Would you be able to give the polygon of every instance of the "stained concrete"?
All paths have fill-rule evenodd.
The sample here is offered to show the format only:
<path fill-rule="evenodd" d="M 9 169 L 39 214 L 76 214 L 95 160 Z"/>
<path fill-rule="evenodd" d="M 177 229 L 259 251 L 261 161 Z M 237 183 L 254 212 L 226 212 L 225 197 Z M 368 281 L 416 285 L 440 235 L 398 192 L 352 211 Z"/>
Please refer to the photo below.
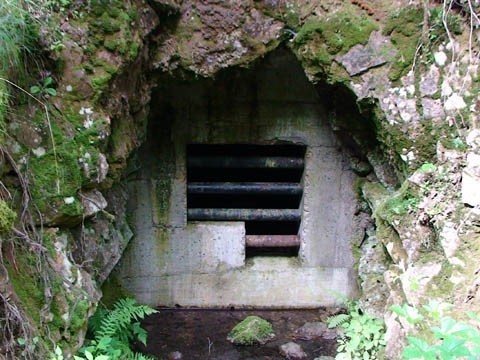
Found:
<path fill-rule="evenodd" d="M 153 114 L 150 120 L 149 137 L 133 162 L 137 170 L 130 175 L 128 184 L 130 219 L 135 235 L 115 272 L 120 283 L 140 301 L 151 305 L 212 306 L 308 307 L 336 304 L 338 295 L 353 296 L 356 291 L 356 276 L 353 270 L 352 241 L 363 233 L 356 218 L 357 201 L 354 189 L 356 178 L 329 124 L 323 103 L 329 100 L 319 98 L 312 84 L 308 82 L 300 66 L 288 51 L 280 49 L 265 59 L 253 70 L 241 70 L 220 74 L 216 80 L 204 80 L 188 83 L 176 83 L 160 86 L 152 99 Z M 271 144 L 288 143 L 306 145 L 305 168 L 303 180 L 304 196 L 301 204 L 302 220 L 300 229 L 301 245 L 298 258 L 256 257 L 245 259 L 245 230 L 243 222 L 186 222 L 186 145 L 191 143 L 206 144 Z"/>

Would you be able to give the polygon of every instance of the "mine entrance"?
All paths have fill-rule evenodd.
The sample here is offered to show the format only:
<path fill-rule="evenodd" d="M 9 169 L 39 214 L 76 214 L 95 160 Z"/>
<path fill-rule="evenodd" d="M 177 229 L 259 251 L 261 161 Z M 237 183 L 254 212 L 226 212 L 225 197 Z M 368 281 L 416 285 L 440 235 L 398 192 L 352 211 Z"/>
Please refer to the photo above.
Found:
<path fill-rule="evenodd" d="M 182 81 L 166 77 L 152 94 L 151 111 L 145 141 L 131 160 L 131 172 L 127 186 L 129 195 L 127 211 L 134 236 L 115 273 L 120 284 L 141 302 L 153 305 L 212 308 L 314 308 L 339 304 L 335 293 L 351 296 L 355 294 L 356 285 L 351 244 L 361 232 L 357 218 L 357 176 L 351 169 L 348 158 L 330 123 L 331 116 L 338 116 L 329 110 L 330 96 L 319 96 L 316 88 L 309 82 L 296 58 L 288 49 L 279 48 L 250 69 L 232 69 L 218 74 L 215 79 L 193 79 Z M 348 117 L 349 121 L 357 123 L 356 118 Z"/>
<path fill-rule="evenodd" d="M 226 145 L 202 145 L 196 144 L 187 146 L 187 195 L 188 221 L 240 221 L 245 223 L 246 243 L 246 256 L 265 255 L 276 255 L 297 256 L 300 243 L 300 239 L 298 234 L 301 221 L 301 205 L 303 193 L 302 179 L 304 167 L 305 146 L 291 145 L 248 145 L 244 144 Z"/>

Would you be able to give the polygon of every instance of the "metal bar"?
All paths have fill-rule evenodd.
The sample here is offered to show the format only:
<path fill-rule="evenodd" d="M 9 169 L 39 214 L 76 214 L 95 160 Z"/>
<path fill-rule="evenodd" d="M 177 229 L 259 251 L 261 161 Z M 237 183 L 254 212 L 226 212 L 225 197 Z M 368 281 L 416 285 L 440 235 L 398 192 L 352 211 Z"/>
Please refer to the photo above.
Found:
<path fill-rule="evenodd" d="M 257 183 L 253 182 L 249 183 L 240 183 L 224 182 L 220 183 L 208 182 L 194 182 L 188 184 L 187 189 L 189 194 L 219 194 L 223 195 L 236 194 L 262 194 L 285 195 L 302 195 L 302 188 L 300 184 L 296 183 Z"/>
<path fill-rule="evenodd" d="M 304 159 L 299 157 L 286 157 L 282 156 L 260 157 L 242 157 L 212 156 L 190 156 L 187 161 L 187 166 L 190 168 L 284 168 L 303 169 L 304 165 Z"/>
<path fill-rule="evenodd" d="M 300 237 L 297 235 L 246 235 L 246 246 L 249 247 L 300 247 Z"/>
<path fill-rule="evenodd" d="M 207 220 L 216 221 L 300 221 L 301 217 L 300 210 L 296 209 L 234 209 L 212 208 L 195 208 L 191 209 L 188 209 L 188 220 L 207 221 Z"/>

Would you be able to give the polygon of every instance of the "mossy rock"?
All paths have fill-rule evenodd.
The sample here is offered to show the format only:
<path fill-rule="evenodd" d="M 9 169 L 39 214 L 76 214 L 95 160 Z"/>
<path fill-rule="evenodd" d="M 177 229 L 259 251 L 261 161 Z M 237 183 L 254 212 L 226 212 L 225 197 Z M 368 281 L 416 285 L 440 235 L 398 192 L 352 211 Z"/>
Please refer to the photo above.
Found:
<path fill-rule="evenodd" d="M 227 339 L 234 344 L 239 345 L 245 345 L 264 344 L 273 339 L 275 336 L 272 325 L 267 321 L 257 316 L 249 316 L 234 327 L 230 332 Z"/>
<path fill-rule="evenodd" d="M 392 42 L 398 51 L 395 61 L 393 63 L 388 76 L 391 81 L 396 81 L 406 74 L 411 68 L 417 51 L 417 47 L 422 35 L 423 9 L 419 7 L 408 7 L 402 9 L 397 13 L 390 16 L 385 26 L 383 31 L 385 35 L 389 35 Z"/>

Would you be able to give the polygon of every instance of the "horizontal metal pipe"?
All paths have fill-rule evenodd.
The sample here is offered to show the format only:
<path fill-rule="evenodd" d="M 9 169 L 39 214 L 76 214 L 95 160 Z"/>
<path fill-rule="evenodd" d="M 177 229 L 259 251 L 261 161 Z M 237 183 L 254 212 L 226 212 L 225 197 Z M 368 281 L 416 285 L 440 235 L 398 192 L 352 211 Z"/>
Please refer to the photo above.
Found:
<path fill-rule="evenodd" d="M 209 182 L 194 182 L 188 184 L 187 189 L 189 194 L 219 194 L 223 195 L 234 194 L 262 194 L 285 195 L 302 195 L 302 188 L 300 184 L 296 183 L 257 183 L 253 182 L 247 183 L 241 183 L 225 182 L 221 183 Z"/>
<path fill-rule="evenodd" d="M 300 221 L 301 217 L 300 210 L 296 209 L 235 209 L 213 208 L 193 208 L 188 210 L 188 220 L 207 221 L 209 220 L 214 221 Z"/>
<path fill-rule="evenodd" d="M 246 246 L 249 247 L 300 247 L 300 237 L 297 235 L 246 235 Z"/>
<path fill-rule="evenodd" d="M 212 156 L 190 156 L 187 161 L 187 167 L 192 168 L 273 168 L 284 168 L 303 169 L 304 165 L 304 159 L 297 157 L 274 156 L 266 157 L 242 157 Z"/>

